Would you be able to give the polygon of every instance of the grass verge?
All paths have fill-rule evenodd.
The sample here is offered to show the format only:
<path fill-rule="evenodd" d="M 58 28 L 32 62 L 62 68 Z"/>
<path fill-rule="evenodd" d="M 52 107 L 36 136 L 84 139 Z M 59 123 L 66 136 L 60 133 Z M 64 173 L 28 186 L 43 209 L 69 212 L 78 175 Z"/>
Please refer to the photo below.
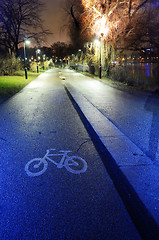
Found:
<path fill-rule="evenodd" d="M 28 71 L 28 79 L 25 79 L 25 76 L 24 71 L 18 71 L 15 76 L 0 76 L 0 98 L 2 99 L 4 99 L 8 98 L 12 96 L 18 92 L 34 79 L 39 75 L 40 75 L 40 73 L 36 73 Z"/>

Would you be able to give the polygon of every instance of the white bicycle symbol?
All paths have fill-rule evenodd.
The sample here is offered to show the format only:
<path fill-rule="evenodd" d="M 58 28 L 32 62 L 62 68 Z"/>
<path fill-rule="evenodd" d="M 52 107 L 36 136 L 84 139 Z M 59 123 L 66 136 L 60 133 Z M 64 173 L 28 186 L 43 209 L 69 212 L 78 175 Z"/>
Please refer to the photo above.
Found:
<path fill-rule="evenodd" d="M 49 149 L 48 151 L 47 149 L 45 156 L 42 158 L 35 158 L 29 161 L 25 166 L 25 170 L 28 175 L 29 176 L 33 177 L 38 176 L 42 174 L 47 170 L 48 164 L 47 160 L 51 161 L 53 163 L 59 168 L 65 167 L 67 171 L 72 172 L 70 173 L 77 174 L 84 173 L 87 169 L 87 162 L 83 159 L 81 157 L 75 156 L 68 156 L 68 153 L 73 151 L 58 151 L 61 153 L 53 154 L 49 153 L 57 149 Z M 62 156 L 62 157 L 59 163 L 50 158 L 55 156 Z"/>

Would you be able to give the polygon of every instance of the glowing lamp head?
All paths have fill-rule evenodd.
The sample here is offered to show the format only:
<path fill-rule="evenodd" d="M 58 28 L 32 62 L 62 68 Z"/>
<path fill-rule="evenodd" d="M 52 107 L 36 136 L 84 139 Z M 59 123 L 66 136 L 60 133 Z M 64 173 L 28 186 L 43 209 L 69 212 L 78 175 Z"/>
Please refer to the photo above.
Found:
<path fill-rule="evenodd" d="M 30 40 L 26 38 L 25 40 L 24 38 L 24 43 L 25 45 L 29 45 L 30 44 Z"/>
<path fill-rule="evenodd" d="M 103 17 L 97 20 L 94 26 L 94 30 L 96 34 L 100 37 L 106 36 L 108 34 L 109 30 L 108 26 L 107 25 L 107 21 L 105 17 L 103 15 Z"/>
<path fill-rule="evenodd" d="M 37 49 L 37 54 L 40 54 L 41 50 L 39 49 Z"/>

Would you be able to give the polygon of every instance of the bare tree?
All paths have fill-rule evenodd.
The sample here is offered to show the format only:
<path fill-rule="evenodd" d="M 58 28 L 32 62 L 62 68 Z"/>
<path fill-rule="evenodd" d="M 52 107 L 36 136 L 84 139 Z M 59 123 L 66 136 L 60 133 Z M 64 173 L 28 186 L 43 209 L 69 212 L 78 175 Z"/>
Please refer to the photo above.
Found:
<path fill-rule="evenodd" d="M 83 47 L 84 40 L 85 42 L 84 36 L 81 31 L 82 29 L 82 19 L 83 7 L 81 1 L 82 0 L 66 0 L 64 10 L 68 19 L 67 25 L 64 26 L 67 27 L 69 36 L 72 44 L 73 45 L 75 50 L 77 50 Z"/>
<path fill-rule="evenodd" d="M 99 38 L 101 42 L 100 46 L 103 48 L 102 53 L 102 60 L 105 71 L 108 75 L 112 60 L 124 50 L 140 50 L 143 48 L 159 49 L 159 31 L 158 27 L 159 23 L 159 15 L 158 17 L 159 6 L 158 1 L 154 0 L 122 0 L 124 1 L 116 0 L 82 0 L 83 10 L 81 17 L 82 21 L 81 28 L 81 32 L 85 32 L 87 36 L 89 36 L 91 43 L 95 36 Z"/>
<path fill-rule="evenodd" d="M 148 43 L 154 46 L 158 47 L 159 33 L 158 27 L 159 21 L 158 13 L 159 7 L 155 0 L 125 0 L 121 1 L 117 0 L 81 0 L 84 7 L 84 14 L 82 15 L 83 27 L 83 31 L 88 31 L 91 37 L 95 35 L 102 39 L 116 48 L 125 48 L 129 49 L 132 48 L 134 49 L 140 46 L 143 46 L 143 43 Z"/>
<path fill-rule="evenodd" d="M 68 56 L 72 53 L 73 47 L 70 43 L 69 45 L 63 42 L 57 42 L 51 45 L 52 56 L 53 55 L 55 56 L 53 57 L 58 57 L 59 59 L 63 59 L 63 58 Z"/>
<path fill-rule="evenodd" d="M 0 3 L 0 44 L 4 46 L 8 49 L 11 54 L 14 52 L 17 54 L 18 52 L 18 45 L 23 41 L 24 37 L 31 38 L 32 38 L 38 41 L 44 36 L 49 33 L 48 30 L 43 29 L 42 22 L 40 16 L 40 14 L 44 6 L 40 2 L 39 0 L 1 0 Z"/>

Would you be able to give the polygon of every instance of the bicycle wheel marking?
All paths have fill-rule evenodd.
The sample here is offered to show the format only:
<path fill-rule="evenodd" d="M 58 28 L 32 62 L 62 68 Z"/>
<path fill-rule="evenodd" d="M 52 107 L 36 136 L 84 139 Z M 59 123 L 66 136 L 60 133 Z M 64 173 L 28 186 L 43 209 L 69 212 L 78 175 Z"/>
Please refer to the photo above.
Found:
<path fill-rule="evenodd" d="M 30 160 L 25 166 L 25 170 L 28 176 L 33 177 L 38 176 L 42 174 L 46 171 L 48 164 L 49 163 L 45 160 L 41 158 L 37 158 Z M 32 169 L 32 170 L 31 171 L 31 165 L 32 165 Z M 42 166 L 42 168 L 39 167 Z M 32 171 L 33 170 L 35 170 L 36 171 Z"/>
<path fill-rule="evenodd" d="M 87 162 L 83 159 L 77 156 L 71 156 L 71 157 L 66 159 L 65 162 L 65 167 L 67 170 L 68 171 L 74 174 L 78 174 L 86 172 L 87 168 Z M 82 166 L 82 167 L 80 166 L 81 164 Z"/>
<path fill-rule="evenodd" d="M 35 158 L 29 161 L 28 162 L 25 166 L 25 170 L 28 176 L 33 177 L 39 176 L 41 175 L 47 170 L 48 166 L 48 161 L 49 161 L 55 164 L 58 169 L 65 167 L 65 169 L 69 172 L 73 174 L 78 174 L 85 173 L 87 169 L 87 162 L 83 159 L 81 157 L 75 156 L 70 156 L 67 154 L 73 151 L 68 151 L 62 150 L 57 153 L 53 154 L 51 154 L 51 151 L 55 151 L 57 149 L 50 149 L 46 150 L 46 153 L 43 158 Z M 61 156 L 61 161 L 59 162 L 57 162 L 53 159 L 57 159 L 55 158 Z"/>

